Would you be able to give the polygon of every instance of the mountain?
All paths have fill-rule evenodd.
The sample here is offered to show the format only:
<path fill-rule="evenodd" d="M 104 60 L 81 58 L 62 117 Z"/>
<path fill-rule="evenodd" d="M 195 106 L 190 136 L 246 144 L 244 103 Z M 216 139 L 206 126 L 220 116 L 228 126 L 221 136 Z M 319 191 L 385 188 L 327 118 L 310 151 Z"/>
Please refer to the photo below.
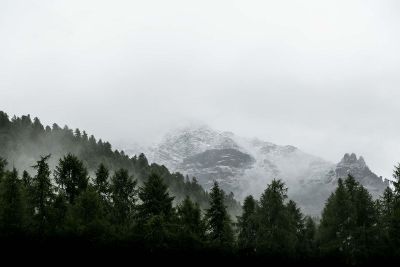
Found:
<path fill-rule="evenodd" d="M 304 212 L 313 215 L 319 215 L 326 200 L 336 186 L 338 178 L 351 174 L 363 185 L 369 190 L 374 197 L 378 197 L 389 184 L 370 170 L 362 157 L 358 158 L 355 154 L 346 154 L 340 162 L 335 164 L 313 155 L 308 154 L 293 146 L 289 145 L 282 146 L 255 138 L 251 139 L 240 137 L 230 132 L 219 132 L 206 125 L 191 126 L 176 129 L 166 134 L 161 141 L 146 150 L 149 160 L 167 166 L 169 169 L 196 177 L 201 185 L 206 189 L 210 188 L 214 180 L 218 181 L 223 189 L 228 192 L 233 192 L 237 199 L 241 200 L 249 194 L 259 197 L 268 184 L 274 179 L 282 179 L 289 188 L 288 193 L 289 197 L 298 202 Z"/>

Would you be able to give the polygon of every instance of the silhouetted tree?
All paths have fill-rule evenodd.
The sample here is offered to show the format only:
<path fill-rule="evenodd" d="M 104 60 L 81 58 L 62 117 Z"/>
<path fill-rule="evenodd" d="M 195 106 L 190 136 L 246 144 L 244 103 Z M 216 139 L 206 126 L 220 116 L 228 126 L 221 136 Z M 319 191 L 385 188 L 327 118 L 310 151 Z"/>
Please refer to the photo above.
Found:
<path fill-rule="evenodd" d="M 256 247 L 257 229 L 258 226 L 256 212 L 258 207 L 256 202 L 251 195 L 246 197 L 243 204 L 243 208 L 242 215 L 238 217 L 238 228 L 239 232 L 238 237 L 238 244 L 239 248 L 245 251 L 250 253 L 255 252 Z"/>
<path fill-rule="evenodd" d="M 33 179 L 31 187 L 32 191 L 31 200 L 31 205 L 33 205 L 34 211 L 34 220 L 35 224 L 38 228 L 39 233 L 43 233 L 45 228 L 48 223 L 49 213 L 49 208 L 53 199 L 53 190 L 50 178 L 50 170 L 47 161 L 50 157 L 50 155 L 43 157 L 33 166 L 37 171 L 37 173 Z"/>
<path fill-rule="evenodd" d="M 205 237 L 205 226 L 202 220 L 201 215 L 201 210 L 198 204 L 191 201 L 189 197 L 186 197 L 182 203 L 178 207 L 177 213 L 178 217 L 178 223 L 180 227 L 179 237 L 183 243 L 187 246 L 199 246 L 201 242 Z"/>
<path fill-rule="evenodd" d="M 129 222 L 133 216 L 136 200 L 137 195 L 136 188 L 137 182 L 129 175 L 128 171 L 124 169 L 121 169 L 115 172 L 111 180 L 111 194 L 113 209 L 113 217 L 116 223 L 120 226 L 125 227 L 129 226 Z"/>
<path fill-rule="evenodd" d="M 234 239 L 232 225 L 230 217 L 224 204 L 224 193 L 219 187 L 218 183 L 214 181 L 214 185 L 211 190 L 210 197 L 210 207 L 206 211 L 205 217 L 208 234 L 208 238 L 210 242 L 211 246 L 223 249 L 226 248 L 230 249 L 233 245 Z"/>
<path fill-rule="evenodd" d="M 26 222 L 26 205 L 24 197 L 18 177 L 18 171 L 14 168 L 10 173 L 6 174 L 2 181 L 0 185 L 0 234 L 7 237 L 18 236 L 24 234 L 24 229 Z"/>
<path fill-rule="evenodd" d="M 75 155 L 69 154 L 58 161 L 59 163 L 55 171 L 55 179 L 61 190 L 65 191 L 67 197 L 70 203 L 73 203 L 76 197 L 87 188 L 88 184 L 88 173 L 82 161 L 80 161 Z"/>

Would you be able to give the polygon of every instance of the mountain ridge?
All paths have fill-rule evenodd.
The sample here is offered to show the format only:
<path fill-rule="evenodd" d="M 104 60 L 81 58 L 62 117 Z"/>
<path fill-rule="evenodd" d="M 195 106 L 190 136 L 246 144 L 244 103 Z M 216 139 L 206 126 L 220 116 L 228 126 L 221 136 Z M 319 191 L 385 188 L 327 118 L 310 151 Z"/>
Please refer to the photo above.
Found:
<path fill-rule="evenodd" d="M 201 185 L 208 190 L 214 181 L 218 181 L 226 192 L 233 192 L 238 200 L 243 200 L 245 196 L 251 194 L 258 197 L 269 182 L 273 179 L 281 179 L 285 182 L 289 189 L 288 193 L 290 197 L 297 201 L 305 212 L 311 214 L 319 214 L 326 200 L 336 185 L 338 179 L 351 174 L 367 188 L 375 198 L 390 184 L 384 181 L 369 169 L 363 157 L 358 158 L 355 154 L 346 153 L 338 163 L 333 163 L 316 156 L 306 153 L 292 145 L 279 145 L 256 138 L 246 138 L 238 136 L 231 132 L 217 131 L 204 124 L 196 126 L 192 125 L 175 129 L 169 132 L 157 143 L 149 148 L 145 152 L 151 162 L 156 162 L 164 165 L 170 169 L 196 177 Z M 209 163 L 210 159 L 214 159 L 213 165 Z"/>

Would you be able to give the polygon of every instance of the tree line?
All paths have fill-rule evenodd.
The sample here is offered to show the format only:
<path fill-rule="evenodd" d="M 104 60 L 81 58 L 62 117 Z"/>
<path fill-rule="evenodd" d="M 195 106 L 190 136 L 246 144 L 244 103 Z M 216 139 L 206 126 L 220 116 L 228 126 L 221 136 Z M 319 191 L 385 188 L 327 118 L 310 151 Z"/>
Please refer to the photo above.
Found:
<path fill-rule="evenodd" d="M 208 208 L 203 209 L 188 196 L 180 204 L 174 205 L 174 197 L 161 177 L 153 172 L 141 186 L 125 168 L 112 172 L 100 162 L 94 177 L 90 177 L 83 161 L 70 153 L 61 158 L 52 175 L 48 163 L 50 155 L 42 157 L 33 165 L 36 174 L 32 175 L 25 171 L 21 174 L 14 168 L 8 171 L 6 159 L 0 159 L 0 242 L 6 243 L 11 241 L 29 239 L 39 243 L 54 240 L 75 240 L 93 246 L 122 245 L 140 247 L 147 251 L 188 251 L 192 252 L 211 251 L 226 255 L 239 255 L 245 257 L 279 258 L 300 261 L 331 259 L 350 264 L 356 264 L 378 259 L 389 259 L 399 256 L 400 232 L 400 164 L 395 169 L 394 189 L 387 188 L 382 197 L 374 201 L 368 191 L 350 175 L 344 179 L 339 179 L 337 188 L 328 199 L 319 221 L 304 215 L 294 201 L 287 199 L 287 188 L 281 180 L 272 180 L 258 201 L 249 195 L 243 202 L 241 215 L 234 219 L 230 215 L 225 204 L 226 195 L 216 182 L 210 191 Z"/>
<path fill-rule="evenodd" d="M 112 172 L 120 169 L 124 169 L 134 176 L 137 181 L 138 185 L 142 185 L 147 179 L 151 173 L 155 173 L 161 177 L 169 188 L 170 192 L 175 196 L 174 200 L 174 204 L 182 202 L 186 196 L 190 196 L 192 200 L 196 202 L 204 209 L 208 207 L 209 199 L 208 192 L 203 188 L 195 177 L 191 177 L 185 176 L 178 172 L 172 174 L 165 166 L 154 163 L 149 163 L 144 153 L 130 157 L 123 151 L 113 149 L 110 143 L 94 137 L 79 129 L 72 130 L 67 126 L 61 127 L 55 123 L 51 126 L 44 126 L 37 117 L 32 119 L 29 115 L 24 115 L 20 117 L 14 116 L 10 119 L 8 115 L 4 112 L 0 111 L 0 156 L 8 160 L 12 165 L 17 167 L 22 170 L 26 170 L 30 173 L 32 169 L 31 166 L 37 159 L 38 155 L 52 155 L 47 162 L 52 170 L 56 167 L 60 158 L 69 153 L 75 155 L 82 161 L 90 175 L 94 176 L 100 162 L 104 164 L 106 168 Z M 240 214 L 240 206 L 232 194 L 227 194 L 225 198 L 225 202 L 231 214 Z"/>

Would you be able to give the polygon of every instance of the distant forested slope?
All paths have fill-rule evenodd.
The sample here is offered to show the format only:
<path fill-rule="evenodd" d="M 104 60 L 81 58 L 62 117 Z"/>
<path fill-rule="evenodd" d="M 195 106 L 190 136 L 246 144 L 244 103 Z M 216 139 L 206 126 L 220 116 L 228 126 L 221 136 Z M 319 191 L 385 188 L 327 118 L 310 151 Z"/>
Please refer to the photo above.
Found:
<path fill-rule="evenodd" d="M 198 203 L 202 208 L 206 208 L 208 204 L 209 196 L 207 192 L 198 184 L 196 179 L 187 177 L 180 173 L 171 173 L 165 166 L 156 164 L 149 164 L 144 153 L 138 156 L 130 157 L 122 151 L 113 150 L 110 143 L 96 138 L 92 135 L 89 136 L 86 132 L 78 129 L 72 130 L 67 126 L 61 127 L 55 123 L 51 126 L 43 126 L 38 118 L 31 118 L 30 115 L 24 115 L 20 117 L 15 116 L 11 118 L 4 112 L 0 110 L 0 157 L 6 158 L 9 163 L 9 168 L 15 167 L 20 170 L 33 171 L 31 167 L 41 156 L 51 154 L 49 161 L 50 168 L 54 169 L 60 158 L 69 153 L 76 155 L 79 159 L 83 161 L 92 177 L 99 164 L 102 163 L 109 169 L 113 171 L 117 170 L 121 168 L 125 169 L 138 180 L 139 184 L 143 183 L 148 177 L 152 173 L 158 174 L 168 186 L 170 191 L 175 197 L 175 203 L 180 203 L 186 196 L 190 196 L 192 200 Z M 233 195 L 230 194 L 226 196 L 226 204 L 230 212 L 236 215 L 240 210 L 240 204 L 234 200 Z"/>

